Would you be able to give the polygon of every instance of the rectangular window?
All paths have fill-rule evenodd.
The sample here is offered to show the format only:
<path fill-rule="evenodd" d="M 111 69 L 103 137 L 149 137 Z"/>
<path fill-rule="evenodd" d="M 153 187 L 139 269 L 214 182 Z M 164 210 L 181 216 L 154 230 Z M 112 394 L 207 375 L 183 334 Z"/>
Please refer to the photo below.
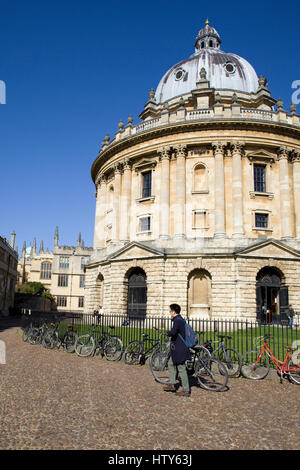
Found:
<path fill-rule="evenodd" d="M 85 265 L 88 263 L 89 259 L 89 257 L 81 257 L 81 270 L 84 270 Z"/>
<path fill-rule="evenodd" d="M 268 228 L 268 214 L 256 213 L 255 216 L 255 227 L 258 228 Z"/>
<path fill-rule="evenodd" d="M 152 190 L 152 171 L 147 171 L 149 172 L 142 173 L 142 198 L 152 197 L 151 196 Z"/>
<path fill-rule="evenodd" d="M 57 296 L 57 306 L 60 307 L 66 307 L 67 305 L 67 297 L 65 296 Z"/>
<path fill-rule="evenodd" d="M 84 297 L 79 297 L 78 300 L 78 306 L 79 308 L 83 308 L 84 306 Z"/>
<path fill-rule="evenodd" d="M 142 232 L 149 232 L 151 229 L 151 217 L 149 216 L 145 217 L 141 217 L 139 220 L 139 231 Z"/>
<path fill-rule="evenodd" d="M 85 286 L 85 277 L 84 275 L 80 275 L 80 288 L 84 288 Z"/>
<path fill-rule="evenodd" d="M 58 287 L 68 287 L 68 275 L 58 275 Z"/>
<path fill-rule="evenodd" d="M 69 257 L 65 257 L 61 256 L 59 258 L 59 268 L 69 268 Z"/>
<path fill-rule="evenodd" d="M 263 165 L 254 165 L 254 191 L 259 192 L 266 192 L 266 167 Z"/>

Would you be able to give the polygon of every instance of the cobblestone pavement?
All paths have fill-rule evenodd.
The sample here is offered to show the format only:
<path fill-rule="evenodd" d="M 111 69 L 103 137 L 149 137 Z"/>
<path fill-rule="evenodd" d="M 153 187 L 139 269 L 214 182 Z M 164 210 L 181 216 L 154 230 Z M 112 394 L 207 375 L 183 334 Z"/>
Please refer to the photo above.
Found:
<path fill-rule="evenodd" d="M 212 449 L 300 449 L 299 418 L 300 388 L 286 381 L 281 385 L 278 379 L 257 382 L 239 378 L 229 380 L 229 391 L 219 393 L 209 392 L 193 386 L 191 398 L 176 397 L 173 393 L 163 392 L 162 386 L 154 382 L 148 366 L 128 366 L 122 362 L 114 363 L 98 357 L 85 359 L 59 351 L 49 351 L 42 347 L 23 343 L 17 328 L 10 328 L 0 333 L 0 338 L 6 342 L 7 354 L 7 365 L 0 365 L 0 449 L 161 449 L 165 450 Z"/>

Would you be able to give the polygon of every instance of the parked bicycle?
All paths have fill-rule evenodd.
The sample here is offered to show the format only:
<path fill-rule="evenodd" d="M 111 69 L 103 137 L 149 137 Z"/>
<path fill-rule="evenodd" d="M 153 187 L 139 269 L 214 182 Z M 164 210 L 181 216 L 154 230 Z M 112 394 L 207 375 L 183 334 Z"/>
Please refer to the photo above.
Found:
<path fill-rule="evenodd" d="M 51 349 L 63 347 L 67 353 L 73 353 L 75 350 L 75 344 L 78 337 L 77 333 L 72 330 L 72 325 L 68 325 L 66 331 L 62 334 L 60 331 L 60 325 L 58 322 L 54 327 L 49 329 L 44 335 L 42 341 L 42 345 L 47 349 Z"/>
<path fill-rule="evenodd" d="M 201 345 L 197 345 L 190 349 L 191 355 L 191 361 L 186 361 L 187 373 L 197 379 L 199 386 L 210 391 L 220 391 L 224 389 L 228 382 L 228 375 L 227 368 L 216 357 L 212 357 L 208 349 Z M 153 376 L 156 381 L 162 384 L 169 384 L 168 362 L 170 357 L 170 341 L 168 344 L 162 345 L 160 349 L 153 352 L 152 356 L 150 358 L 150 368 Z"/>
<path fill-rule="evenodd" d="M 283 378 L 287 377 L 292 383 L 300 385 L 300 352 L 296 352 L 296 348 L 289 346 L 284 346 L 287 350 L 285 359 L 282 361 L 275 357 L 267 341 L 272 338 L 270 334 L 266 334 L 262 337 L 263 341 L 263 344 L 260 351 L 256 350 L 246 352 L 242 357 L 242 361 L 241 372 L 244 377 L 255 380 L 259 380 L 265 378 L 268 374 L 270 370 L 270 358 L 275 365 L 280 376 L 280 382 L 282 383 Z"/>
<path fill-rule="evenodd" d="M 234 348 L 230 348 L 226 346 L 224 340 L 230 341 L 233 337 L 226 335 L 216 335 L 220 339 L 215 341 L 210 340 L 204 341 L 201 344 L 209 350 L 212 356 L 220 360 L 227 370 L 228 374 L 230 378 L 239 376 L 241 367 L 241 357 L 239 353 Z M 219 344 L 219 346 L 215 348 L 212 344 Z M 200 336 L 203 336 L 204 332 L 200 332 Z"/>
<path fill-rule="evenodd" d="M 142 340 L 135 340 L 129 343 L 124 352 L 124 362 L 129 365 L 132 365 L 138 362 L 142 365 L 145 364 L 146 360 L 155 349 L 160 346 L 163 338 L 167 334 L 164 332 L 160 332 L 157 338 L 153 338 L 149 336 L 151 335 L 144 333 L 142 335 Z M 159 332 L 159 328 L 153 327 L 153 331 Z"/>
<path fill-rule="evenodd" d="M 123 351 L 123 344 L 121 340 L 118 336 L 112 334 L 114 327 L 113 325 L 108 326 L 109 330 L 110 331 L 106 332 L 100 327 L 100 331 L 98 331 L 99 326 L 93 325 L 91 333 L 79 336 L 76 341 L 75 348 L 76 353 L 81 357 L 86 357 L 101 353 L 103 355 L 109 360 L 116 361 L 120 359 L 122 355 Z"/>

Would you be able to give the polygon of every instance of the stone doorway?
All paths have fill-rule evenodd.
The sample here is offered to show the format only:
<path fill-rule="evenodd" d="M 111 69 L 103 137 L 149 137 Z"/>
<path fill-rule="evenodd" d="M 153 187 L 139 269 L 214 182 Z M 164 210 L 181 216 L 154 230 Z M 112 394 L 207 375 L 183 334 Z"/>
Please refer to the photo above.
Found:
<path fill-rule="evenodd" d="M 256 294 L 257 318 L 262 324 L 280 323 L 288 321 L 286 314 L 288 307 L 288 287 L 284 285 L 283 274 L 278 269 L 271 267 L 264 267 L 258 273 L 256 279 Z"/>
<path fill-rule="evenodd" d="M 128 278 L 128 290 L 127 311 L 129 317 L 136 317 L 140 318 L 146 316 L 147 304 L 147 286 L 146 275 L 144 271 L 140 268 L 134 268 L 131 272 Z"/>

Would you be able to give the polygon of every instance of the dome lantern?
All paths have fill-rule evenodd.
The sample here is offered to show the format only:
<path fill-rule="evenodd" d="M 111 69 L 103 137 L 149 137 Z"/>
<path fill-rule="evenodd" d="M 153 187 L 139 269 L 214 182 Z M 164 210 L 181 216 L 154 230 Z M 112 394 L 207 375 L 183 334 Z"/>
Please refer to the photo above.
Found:
<path fill-rule="evenodd" d="M 200 30 L 196 38 L 195 45 L 194 43 L 195 51 L 196 53 L 202 50 L 202 49 L 211 48 L 215 48 L 219 49 L 220 48 L 221 40 L 219 35 L 215 29 L 215 28 L 211 27 L 209 22 L 207 18 L 205 25 L 205 27 Z"/>

